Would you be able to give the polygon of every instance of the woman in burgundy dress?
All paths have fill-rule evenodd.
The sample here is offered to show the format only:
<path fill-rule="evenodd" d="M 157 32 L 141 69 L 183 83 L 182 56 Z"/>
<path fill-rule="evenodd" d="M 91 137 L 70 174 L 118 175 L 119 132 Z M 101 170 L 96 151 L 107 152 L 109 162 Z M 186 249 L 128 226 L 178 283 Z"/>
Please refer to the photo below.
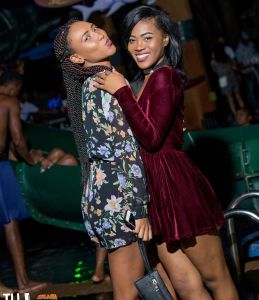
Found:
<path fill-rule="evenodd" d="M 175 33 L 175 27 L 167 13 L 148 6 L 139 6 L 129 13 L 124 20 L 122 28 L 123 42 L 125 46 L 138 68 L 136 86 L 140 87 L 135 96 L 122 75 L 116 71 L 108 72 L 98 75 L 95 86 L 105 90 L 115 95 L 123 110 L 130 126 L 141 147 L 141 154 L 146 172 L 151 200 L 149 213 L 153 232 L 156 240 L 159 256 L 175 288 L 181 299 L 189 299 L 206 300 L 210 299 L 225 300 L 237 300 L 238 296 L 227 267 L 224 256 L 218 230 L 224 224 L 224 219 L 219 202 L 207 180 L 181 149 L 183 142 L 183 94 L 184 82 L 181 68 L 181 47 Z M 209 290 L 211 294 L 204 287 L 203 282 Z"/>

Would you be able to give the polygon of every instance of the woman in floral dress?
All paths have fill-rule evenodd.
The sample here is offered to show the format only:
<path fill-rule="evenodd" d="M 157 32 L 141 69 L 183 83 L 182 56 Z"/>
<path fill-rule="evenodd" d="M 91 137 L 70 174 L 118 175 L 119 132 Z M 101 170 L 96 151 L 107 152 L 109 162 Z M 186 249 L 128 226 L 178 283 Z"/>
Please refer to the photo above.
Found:
<path fill-rule="evenodd" d="M 120 107 L 116 99 L 106 92 L 98 90 L 93 87 L 93 80 L 97 72 L 104 72 L 112 69 L 108 58 L 115 53 L 116 49 L 104 31 L 98 28 L 92 23 L 73 20 L 60 28 L 54 42 L 54 47 L 56 56 L 60 62 L 66 87 L 69 113 L 72 128 L 79 154 L 82 170 L 83 184 L 82 211 L 87 231 L 91 239 L 108 250 L 108 257 L 113 287 L 114 299 L 121 299 L 128 300 L 138 299 L 137 291 L 134 285 L 135 281 L 144 275 L 144 267 L 136 241 L 136 235 L 146 241 L 152 238 L 151 228 L 147 216 L 147 207 L 148 197 L 146 191 L 146 183 L 141 159 L 138 150 L 138 146 L 127 123 Z M 126 225 L 125 214 L 128 209 L 135 216 L 136 224 L 134 232 Z"/>
<path fill-rule="evenodd" d="M 82 204 L 82 210 L 86 227 L 89 235 L 91 239 L 107 249 L 111 249 L 126 245 L 136 240 L 135 236 L 132 232 L 125 224 L 125 214 L 127 210 L 131 211 L 136 219 L 144 218 L 147 214 L 147 196 L 145 186 L 145 177 L 136 142 L 120 108 L 116 99 L 112 97 L 109 93 L 99 90 L 93 87 L 93 80 L 94 76 L 89 76 L 83 85 L 82 105 L 83 109 L 83 123 L 84 129 L 88 138 L 86 147 L 90 161 L 89 174 L 87 184 L 84 190 Z"/>

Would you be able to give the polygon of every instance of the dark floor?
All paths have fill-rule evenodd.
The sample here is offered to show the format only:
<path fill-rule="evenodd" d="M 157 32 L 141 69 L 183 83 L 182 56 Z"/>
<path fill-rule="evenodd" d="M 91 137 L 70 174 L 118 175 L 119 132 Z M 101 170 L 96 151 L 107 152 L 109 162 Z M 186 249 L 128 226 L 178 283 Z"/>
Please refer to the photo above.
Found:
<path fill-rule="evenodd" d="M 53 284 L 48 287 L 46 291 L 42 291 L 41 294 L 46 294 L 57 293 L 59 299 L 112 299 L 111 293 L 96 295 L 95 292 L 111 291 L 110 283 L 94 285 L 91 282 L 91 278 L 95 264 L 95 247 L 89 240 L 86 233 L 63 229 L 48 225 L 44 225 L 29 219 L 21 223 L 20 227 L 24 242 L 27 268 L 29 276 L 33 279 L 47 281 Z M 1 280 L 8 286 L 13 287 L 17 286 L 11 260 L 5 247 L 4 238 L 5 237 L 1 236 L 0 255 Z M 90 296 L 90 292 L 95 293 Z M 106 264 L 106 271 L 108 269 Z M 64 296 L 69 295 L 69 297 Z"/>

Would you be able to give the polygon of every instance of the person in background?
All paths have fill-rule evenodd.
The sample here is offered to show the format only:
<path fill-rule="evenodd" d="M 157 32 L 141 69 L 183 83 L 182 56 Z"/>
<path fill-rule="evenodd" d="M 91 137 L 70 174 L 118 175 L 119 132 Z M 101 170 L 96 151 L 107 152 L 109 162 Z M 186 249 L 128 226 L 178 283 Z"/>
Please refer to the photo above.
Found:
<path fill-rule="evenodd" d="M 46 170 L 51 168 L 53 165 L 74 166 L 75 166 L 79 165 L 79 162 L 77 158 L 73 155 L 69 153 L 66 153 L 63 149 L 56 147 L 49 151 L 51 152 L 46 153 L 40 149 L 33 149 L 30 151 L 35 160 L 41 165 L 41 173 L 45 172 Z"/>
<path fill-rule="evenodd" d="M 160 259 L 167 272 L 180 299 L 185 300 L 238 300 L 238 295 L 232 280 L 225 260 L 219 233 L 219 229 L 225 222 L 219 201 L 206 178 L 181 149 L 183 142 L 184 77 L 181 58 L 182 51 L 176 29 L 176 25 L 164 11 L 148 6 L 139 6 L 127 14 L 121 26 L 122 44 L 127 50 L 136 68 L 135 79 L 139 81 L 139 89 L 135 91 L 135 95 L 125 80 L 124 76 L 114 70 L 100 73 L 96 76 L 94 87 L 106 91 L 115 96 L 123 110 L 126 118 L 141 148 L 141 154 L 147 177 L 148 189 L 151 199 L 149 207 L 149 216 Z"/>
<path fill-rule="evenodd" d="M 234 71 L 232 62 L 229 57 L 225 52 L 224 48 L 224 44 L 220 43 L 216 43 L 214 50 L 214 59 L 212 59 L 211 64 L 212 70 L 217 74 L 218 78 L 218 84 L 222 95 L 227 98 L 229 109 L 235 117 L 237 108 L 243 108 L 245 105 L 240 93 L 239 85 L 237 77 Z"/>
<path fill-rule="evenodd" d="M 42 173 L 49 169 L 54 165 L 75 166 L 79 165 L 79 162 L 75 156 L 71 154 L 65 153 L 65 151 L 60 148 L 54 148 L 46 155 L 43 151 L 39 149 L 35 150 L 32 150 L 32 154 L 35 158 L 41 165 L 41 173 Z M 110 280 L 110 276 L 107 274 L 105 274 L 105 260 L 107 256 L 107 250 L 103 247 L 97 247 L 96 250 L 96 263 L 94 272 L 92 276 L 92 282 L 96 284 L 101 282 Z"/>
<path fill-rule="evenodd" d="M 23 91 L 19 99 L 20 101 L 20 117 L 22 121 L 26 122 L 28 121 L 31 114 L 39 112 L 39 107 L 34 104 L 33 103 L 29 101 L 29 94 L 27 91 Z"/>
<path fill-rule="evenodd" d="M 254 115 L 259 113 L 259 54 L 254 44 L 251 39 L 249 34 L 243 31 L 241 33 L 241 37 L 236 49 L 236 59 L 240 66 L 241 70 L 242 80 L 244 88 L 244 96 L 248 107 Z"/>
<path fill-rule="evenodd" d="M 234 48 L 233 48 L 227 44 L 226 43 L 225 39 L 222 35 L 218 36 L 216 40 L 216 44 L 220 44 L 223 45 L 224 51 L 227 56 L 233 61 L 235 61 L 236 57 L 235 51 Z M 213 51 L 212 53 L 212 57 L 210 58 L 214 59 L 215 58 L 214 54 L 215 55 Z"/>
<path fill-rule="evenodd" d="M 21 76 L 13 71 L 5 71 L 0 77 L 0 226 L 4 228 L 6 243 L 8 249 L 11 255 L 15 271 L 19 292 L 27 292 L 39 290 L 47 286 L 47 282 L 40 282 L 29 279 L 26 271 L 23 244 L 18 224 L 19 220 L 28 217 L 24 202 L 22 198 L 18 183 L 8 159 L 8 151 L 10 146 L 13 152 L 22 160 L 31 165 L 37 164 L 28 149 L 25 138 L 23 134 L 22 126 L 20 118 L 20 106 L 17 97 L 22 85 L 22 80 Z M 0 283 L 0 294 L 12 291 Z"/>
<path fill-rule="evenodd" d="M 252 120 L 252 116 L 249 109 L 247 108 L 241 108 L 237 110 L 236 115 L 236 119 L 235 117 L 236 123 L 237 125 L 242 126 L 246 126 L 250 125 Z"/>

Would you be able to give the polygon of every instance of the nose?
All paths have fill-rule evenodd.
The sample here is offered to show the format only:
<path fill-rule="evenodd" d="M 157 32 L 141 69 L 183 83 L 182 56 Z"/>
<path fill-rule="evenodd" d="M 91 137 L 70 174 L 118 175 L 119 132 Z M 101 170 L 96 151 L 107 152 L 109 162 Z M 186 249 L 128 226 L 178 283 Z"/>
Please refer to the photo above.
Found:
<path fill-rule="evenodd" d="M 100 33 L 94 33 L 93 36 L 96 40 L 102 40 L 104 38 L 104 34 Z"/>
<path fill-rule="evenodd" d="M 95 33 L 94 31 L 94 35 L 96 39 L 101 40 L 105 37 L 105 33 L 104 35 L 105 32 L 102 30 L 98 29 Z"/>
<path fill-rule="evenodd" d="M 98 39 L 101 40 L 104 38 L 104 34 L 102 33 L 98 33 Z"/>
<path fill-rule="evenodd" d="M 139 52 L 140 51 L 141 51 L 145 48 L 144 43 L 142 40 L 143 39 L 138 39 L 140 40 L 136 40 L 135 47 L 135 51 Z"/>

